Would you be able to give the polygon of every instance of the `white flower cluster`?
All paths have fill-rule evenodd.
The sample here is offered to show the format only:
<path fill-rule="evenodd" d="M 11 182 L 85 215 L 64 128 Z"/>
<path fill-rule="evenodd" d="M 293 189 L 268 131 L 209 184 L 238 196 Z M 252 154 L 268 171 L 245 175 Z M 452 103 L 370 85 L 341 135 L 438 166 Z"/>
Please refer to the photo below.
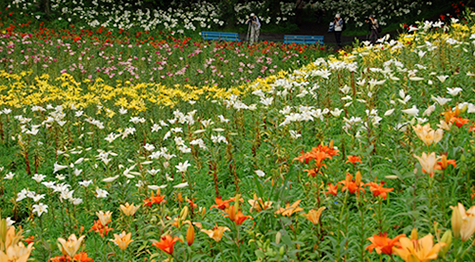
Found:
<path fill-rule="evenodd" d="M 224 21 L 220 20 L 220 11 L 217 6 L 205 1 L 202 1 L 186 6 L 173 2 L 170 5 L 174 7 L 166 10 L 156 9 L 151 9 L 144 7 L 142 1 L 138 1 L 130 3 L 118 3 L 108 0 L 95 0 L 91 2 L 82 0 L 51 0 L 51 11 L 59 15 L 58 20 L 60 21 L 64 20 L 69 22 L 81 20 L 87 22 L 90 27 L 98 27 L 115 28 L 127 30 L 135 26 L 140 28 L 145 31 L 157 29 L 162 29 L 176 33 L 183 33 L 187 30 L 192 31 L 201 30 L 224 25 Z M 37 14 L 34 8 L 36 1 L 28 0 L 15 0 L 9 5 L 25 12 L 31 12 L 31 15 Z"/>
<path fill-rule="evenodd" d="M 422 11 L 421 10 L 429 8 L 433 5 L 431 1 L 413 1 L 409 0 L 389 1 L 382 0 L 366 1 L 329 0 L 322 0 L 309 3 L 315 8 L 325 10 L 330 16 L 339 13 L 347 22 L 354 23 L 360 27 L 365 25 L 365 19 L 370 15 L 375 15 L 379 23 L 383 26 L 389 23 L 392 19 L 400 17 L 410 16 L 411 14 L 415 14 L 419 15 Z"/>

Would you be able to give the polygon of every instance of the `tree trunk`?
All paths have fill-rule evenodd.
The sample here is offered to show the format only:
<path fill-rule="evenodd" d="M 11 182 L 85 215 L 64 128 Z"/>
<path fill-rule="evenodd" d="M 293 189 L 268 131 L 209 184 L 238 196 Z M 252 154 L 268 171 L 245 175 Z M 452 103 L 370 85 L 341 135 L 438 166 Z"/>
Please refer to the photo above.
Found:
<path fill-rule="evenodd" d="M 50 4 L 50 0 L 44 0 L 44 14 L 45 12 L 46 16 L 50 16 L 51 15 Z"/>

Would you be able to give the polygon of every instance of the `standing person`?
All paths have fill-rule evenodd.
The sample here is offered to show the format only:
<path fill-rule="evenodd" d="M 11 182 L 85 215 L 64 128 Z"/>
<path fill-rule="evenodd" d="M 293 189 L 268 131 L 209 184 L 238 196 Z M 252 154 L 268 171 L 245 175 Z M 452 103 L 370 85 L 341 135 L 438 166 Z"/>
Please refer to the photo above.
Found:
<path fill-rule="evenodd" d="M 341 43 L 341 35 L 343 30 L 344 22 L 342 18 L 341 19 L 340 14 L 336 14 L 334 20 L 334 29 L 335 39 L 337 43 L 339 49 L 341 49 L 342 48 Z"/>
<path fill-rule="evenodd" d="M 258 41 L 259 36 L 259 32 L 261 25 L 260 21 L 254 13 L 251 13 L 250 17 L 246 22 L 246 24 L 248 24 L 250 28 L 250 43 L 248 44 L 252 45 L 253 43 Z"/>
<path fill-rule="evenodd" d="M 369 39 L 372 43 L 373 45 L 376 44 L 376 41 L 379 37 L 379 25 L 377 19 L 373 16 L 375 15 L 370 15 L 369 18 L 370 19 L 365 21 L 369 24 L 369 26 L 371 33 L 369 37 Z"/>
<path fill-rule="evenodd" d="M 302 23 L 302 21 L 303 9 L 305 5 L 305 2 L 302 0 L 296 0 L 296 9 L 295 13 L 296 17 L 296 23 L 299 27 Z"/>

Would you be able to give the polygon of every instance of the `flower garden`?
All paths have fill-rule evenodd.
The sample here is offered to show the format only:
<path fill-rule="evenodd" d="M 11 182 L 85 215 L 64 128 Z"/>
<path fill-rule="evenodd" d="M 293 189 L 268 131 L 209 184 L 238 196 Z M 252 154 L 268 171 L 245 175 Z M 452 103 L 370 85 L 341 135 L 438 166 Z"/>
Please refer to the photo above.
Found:
<path fill-rule="evenodd" d="M 111 31 L 104 28 L 82 29 L 71 26 L 61 29 L 17 23 L 0 23 L 0 242 L 0 261 L 351 261 L 473 261 L 475 257 L 475 172 L 475 63 L 475 14 L 468 11 L 463 18 L 444 22 L 420 22 L 396 39 L 385 38 L 376 46 L 365 43 L 335 54 L 320 46 L 304 46 L 265 42 L 249 47 L 243 43 L 213 42 L 167 34 L 131 33 L 127 30 Z"/>

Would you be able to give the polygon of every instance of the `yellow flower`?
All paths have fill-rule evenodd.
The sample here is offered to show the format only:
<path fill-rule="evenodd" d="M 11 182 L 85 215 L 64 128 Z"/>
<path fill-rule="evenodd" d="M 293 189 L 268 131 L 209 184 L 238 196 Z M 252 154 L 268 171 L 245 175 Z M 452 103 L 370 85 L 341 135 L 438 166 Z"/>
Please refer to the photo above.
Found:
<path fill-rule="evenodd" d="M 2 226 L 0 238 L 0 250 L 7 250 L 8 247 L 16 245 L 23 237 L 23 230 L 18 230 L 18 232 L 15 232 L 15 226 L 10 226 L 7 230 L 6 220 L 2 218 L 1 224 L 2 222 Z"/>
<path fill-rule="evenodd" d="M 19 242 L 17 245 L 13 245 L 9 246 L 6 250 L 6 252 L 0 251 L 0 261 L 11 262 L 26 262 L 28 259 L 33 249 L 33 244 L 35 243 L 30 243 L 29 245 L 25 247 L 23 243 Z"/>
<path fill-rule="evenodd" d="M 257 197 L 254 193 L 253 199 L 248 200 L 248 202 L 251 206 L 250 210 L 251 214 L 253 211 L 260 212 L 263 210 L 265 210 L 271 207 L 273 203 L 272 201 L 268 201 L 264 202 L 263 201 L 261 198 L 257 198 Z"/>
<path fill-rule="evenodd" d="M 308 212 L 308 214 L 304 214 L 305 217 L 315 225 L 319 223 L 319 221 L 322 211 L 327 208 L 325 207 L 321 207 L 317 210 L 315 210 L 313 209 Z"/>
<path fill-rule="evenodd" d="M 413 128 L 416 133 L 417 136 L 428 146 L 429 146 L 433 143 L 437 143 L 442 139 L 443 135 L 443 129 L 437 129 L 437 131 L 436 131 L 431 128 L 429 123 L 423 126 L 419 124 Z"/>
<path fill-rule="evenodd" d="M 452 224 L 452 228 L 454 235 L 457 238 L 459 235 L 463 241 L 467 241 L 475 232 L 475 206 L 472 206 L 469 210 L 465 210 L 464 206 L 459 202 L 457 207 L 451 207 L 453 211 L 452 212 L 452 218 L 451 220 Z"/>
<path fill-rule="evenodd" d="M 102 211 L 98 211 L 100 212 L 96 212 L 96 214 L 98 217 L 102 225 L 105 226 L 111 221 L 111 217 L 112 213 L 113 212 L 107 211 L 105 213 Z"/>
<path fill-rule="evenodd" d="M 414 157 L 418 159 L 421 165 L 424 170 L 424 172 L 432 176 L 432 175 L 434 171 L 434 167 L 437 163 L 437 158 L 435 152 L 433 152 L 428 155 L 424 152 L 423 153 L 421 157 L 414 155 Z"/>
<path fill-rule="evenodd" d="M 433 236 L 430 234 L 418 240 L 412 240 L 406 237 L 400 238 L 399 242 L 401 246 L 398 248 L 393 246 L 393 251 L 402 258 L 405 262 L 426 262 L 432 260 L 437 259 L 441 247 L 447 245 L 444 243 L 439 243 L 434 246 L 433 240 Z"/>
<path fill-rule="evenodd" d="M 131 233 L 126 234 L 124 230 L 120 235 L 116 234 L 114 234 L 115 239 L 111 239 L 110 241 L 114 242 L 121 250 L 125 250 L 129 244 L 131 242 L 135 240 L 131 240 Z"/>
<path fill-rule="evenodd" d="M 227 227 L 222 227 L 216 226 L 211 230 L 201 229 L 201 232 L 206 233 L 209 237 L 213 239 L 217 242 L 219 242 L 223 236 L 223 235 L 225 231 L 229 231 L 231 230 Z"/>
<path fill-rule="evenodd" d="M 120 208 L 124 214 L 124 215 L 129 216 L 133 216 L 139 208 L 141 206 L 136 206 L 133 204 L 126 203 L 124 207 L 124 205 L 120 205 Z"/>
<path fill-rule="evenodd" d="M 286 216 L 290 217 L 293 214 L 304 210 L 298 206 L 301 201 L 302 200 L 298 200 L 295 202 L 290 206 L 289 203 L 287 203 L 285 208 L 281 208 L 274 213 L 277 214 L 283 214 L 281 215 Z"/>
<path fill-rule="evenodd" d="M 78 240 L 74 233 L 67 239 L 69 240 L 66 240 L 62 238 L 58 238 L 58 241 L 61 243 L 62 247 L 62 251 L 63 255 L 68 255 L 72 257 L 76 254 L 80 247 L 82 241 L 85 237 L 86 236 L 81 236 Z"/>

